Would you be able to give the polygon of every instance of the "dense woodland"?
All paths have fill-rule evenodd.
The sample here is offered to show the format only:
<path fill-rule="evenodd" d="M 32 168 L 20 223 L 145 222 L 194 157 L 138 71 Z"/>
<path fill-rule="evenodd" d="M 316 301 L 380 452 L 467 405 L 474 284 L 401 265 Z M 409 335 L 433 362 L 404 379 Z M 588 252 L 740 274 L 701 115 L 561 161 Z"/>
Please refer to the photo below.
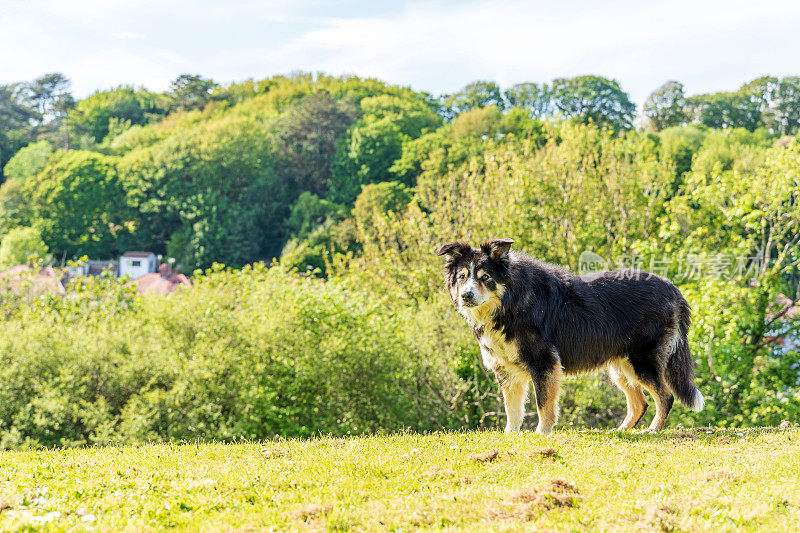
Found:
<path fill-rule="evenodd" d="M 5 333 L 0 339 L 0 430 L 3 446 L 284 435 L 495 426 L 503 419 L 496 386 L 480 366 L 475 342 L 443 293 L 436 246 L 459 238 L 476 243 L 493 236 L 514 237 L 517 248 L 577 271 L 581 253 L 589 249 L 607 260 L 609 267 L 637 266 L 673 277 L 694 308 L 690 338 L 708 408 L 697 415 L 676 407 L 672 423 L 735 426 L 773 424 L 800 415 L 800 356 L 779 342 L 798 333 L 792 307 L 799 297 L 800 143 L 793 138 L 800 123 L 800 77 L 763 77 L 725 94 L 686 95 L 680 82 L 668 82 L 651 93 L 640 112 L 615 81 L 591 75 L 502 88 L 492 82 L 475 82 L 456 93 L 438 97 L 370 79 L 299 74 L 223 86 L 197 75 L 180 75 L 165 94 L 124 86 L 75 101 L 62 74 L 49 74 L 35 81 L 0 87 L 0 263 L 7 266 L 32 260 L 61 264 L 80 257 L 111 258 L 125 250 L 144 249 L 174 258 L 179 269 L 194 274 L 195 288 L 168 298 L 137 296 L 113 279 L 90 279 L 74 285 L 67 297 L 3 292 Z M 623 396 L 600 376 L 569 381 L 562 402 L 562 425 L 612 426 L 624 413 Z"/>

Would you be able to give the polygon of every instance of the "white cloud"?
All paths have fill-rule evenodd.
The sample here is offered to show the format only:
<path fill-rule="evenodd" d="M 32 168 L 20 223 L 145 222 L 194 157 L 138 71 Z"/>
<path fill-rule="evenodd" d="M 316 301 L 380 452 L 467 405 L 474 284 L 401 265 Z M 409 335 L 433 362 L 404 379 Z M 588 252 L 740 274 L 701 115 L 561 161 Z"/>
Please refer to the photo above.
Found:
<path fill-rule="evenodd" d="M 349 72 L 373 76 L 436 91 L 451 91 L 475 79 L 493 79 L 505 85 L 521 81 L 547 81 L 555 77 L 594 73 L 616 78 L 639 100 L 662 82 L 674 78 L 685 81 L 690 92 L 732 88 L 752 77 L 770 71 L 783 74 L 795 68 L 799 48 L 794 31 L 800 24 L 800 3 L 770 0 L 760 2 L 679 0 L 672 2 L 563 2 L 559 4 L 516 0 L 469 5 L 459 8 L 411 6 L 396 18 L 356 18 L 328 20 L 323 27 L 305 33 L 268 56 L 279 66 L 336 72 Z"/>
<path fill-rule="evenodd" d="M 800 2 L 781 0 L 675 0 L 671 1 L 597 0 L 543 1 L 409 2 L 399 8 L 383 10 L 393 15 L 363 16 L 375 4 L 349 2 L 337 12 L 330 4 L 296 0 L 243 0 L 220 3 L 212 0 L 72 0 L 33 0 L 11 4 L 0 0 L 0 55 L 4 60 L 1 83 L 30 78 L 55 69 L 73 77 L 77 96 L 122 83 L 144 84 L 158 91 L 180 72 L 198 72 L 222 82 L 299 70 L 372 76 L 436 93 L 452 91 L 476 79 L 493 79 L 505 86 L 522 81 L 548 81 L 556 77 L 593 73 L 615 78 L 640 103 L 653 88 L 671 78 L 684 82 L 689 93 L 731 89 L 761 74 L 796 74 L 800 43 L 795 37 L 800 23 Z"/>
<path fill-rule="evenodd" d="M 111 34 L 111 38 L 122 40 L 128 40 L 145 39 L 146 35 L 140 33 L 127 31 L 123 31 L 119 32 L 115 32 Z"/>

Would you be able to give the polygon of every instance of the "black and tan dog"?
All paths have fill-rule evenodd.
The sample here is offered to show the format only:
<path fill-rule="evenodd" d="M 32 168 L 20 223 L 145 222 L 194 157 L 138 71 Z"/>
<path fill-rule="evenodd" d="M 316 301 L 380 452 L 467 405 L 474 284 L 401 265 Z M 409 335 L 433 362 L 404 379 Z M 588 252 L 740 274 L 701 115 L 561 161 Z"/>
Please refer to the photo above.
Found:
<path fill-rule="evenodd" d="M 475 250 L 467 242 L 443 245 L 437 254 L 445 256 L 446 285 L 459 312 L 471 325 L 480 345 L 484 365 L 495 373 L 503 394 L 507 419 L 506 432 L 518 431 L 523 421 L 529 382 L 533 381 L 539 418 L 536 433 L 549 433 L 556 422 L 560 382 L 563 374 L 576 374 L 607 366 L 614 383 L 626 394 L 627 414 L 619 429 L 632 429 L 646 412 L 647 404 L 643 390 L 647 390 L 655 400 L 656 412 L 649 429 L 655 431 L 662 429 L 673 403 L 673 394 L 683 403 L 695 410 L 701 410 L 705 400 L 693 381 L 693 364 L 687 340 L 690 317 L 689 306 L 677 288 L 666 278 L 639 271 L 619 271 L 577 276 L 557 266 L 542 263 L 527 255 L 510 251 L 513 239 L 498 239 L 487 242 Z"/>

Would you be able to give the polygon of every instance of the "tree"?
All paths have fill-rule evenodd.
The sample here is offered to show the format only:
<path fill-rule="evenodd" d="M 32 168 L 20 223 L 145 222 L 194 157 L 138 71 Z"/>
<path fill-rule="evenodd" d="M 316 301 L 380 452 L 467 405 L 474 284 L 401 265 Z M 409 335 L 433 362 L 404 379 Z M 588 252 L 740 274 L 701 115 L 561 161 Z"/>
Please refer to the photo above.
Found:
<path fill-rule="evenodd" d="M 363 98 L 360 103 L 362 118 L 372 118 L 378 120 L 388 120 L 396 124 L 402 134 L 414 139 L 427 132 L 433 131 L 442 125 L 442 121 L 429 102 L 414 95 L 399 96 L 384 94 L 376 96 Z"/>
<path fill-rule="evenodd" d="M 348 219 L 348 211 L 344 206 L 328 201 L 308 192 L 303 192 L 292 207 L 291 213 L 286 222 L 289 238 L 281 253 L 281 264 L 300 271 L 315 269 L 324 275 L 326 268 L 326 261 L 332 252 L 342 253 L 355 250 L 355 242 L 352 219 Z"/>
<path fill-rule="evenodd" d="M 217 262 L 240 266 L 247 262 L 276 257 L 285 242 L 284 222 L 295 194 L 294 189 L 273 169 L 277 159 L 272 155 L 269 125 L 247 116 L 233 115 L 217 120 L 183 124 L 132 150 L 121 157 L 118 167 L 131 208 L 135 210 L 135 232 L 131 237 L 136 246 L 175 257 L 185 271 L 208 267 Z"/>
<path fill-rule="evenodd" d="M 77 129 L 88 132 L 97 142 L 101 142 L 109 132 L 109 121 L 113 118 L 133 125 L 146 124 L 152 115 L 160 115 L 161 111 L 157 105 L 155 95 L 143 90 L 136 90 L 131 87 L 122 86 L 112 90 L 97 92 L 77 103 L 73 112 L 70 113 L 70 118 Z"/>
<path fill-rule="evenodd" d="M 47 140 L 42 140 L 32 143 L 21 149 L 9 160 L 4 169 L 7 180 L 15 180 L 24 181 L 36 174 L 43 168 L 54 150 L 52 146 Z"/>
<path fill-rule="evenodd" d="M 54 107 L 58 99 L 68 94 L 72 82 L 64 75 L 56 72 L 46 74 L 28 84 L 29 99 L 37 110 L 43 122 L 54 118 Z"/>
<path fill-rule="evenodd" d="M 85 255 L 93 257 L 108 257 L 119 252 L 117 243 L 121 236 L 128 231 L 129 214 L 125 200 L 125 192 L 118 177 L 115 160 L 111 157 L 87 151 L 73 150 L 56 156 L 40 172 L 23 183 L 22 190 L 29 202 L 30 225 L 38 228 L 54 254 L 70 257 Z"/>
<path fill-rule="evenodd" d="M 364 98 L 361 102 L 362 116 L 347 132 L 341 141 L 335 159 L 329 188 L 335 201 L 346 204 L 352 204 L 364 184 L 379 182 L 393 177 L 391 169 L 396 161 L 401 158 L 404 145 L 425 133 L 435 130 L 442 122 L 441 118 L 435 114 L 428 103 L 417 97 L 401 97 L 388 95 Z M 408 174 L 404 173 L 395 176 L 409 178 L 408 185 L 413 185 Z"/>
<path fill-rule="evenodd" d="M 635 108 L 627 93 L 622 90 L 616 81 L 593 75 L 587 75 L 571 78 L 558 78 L 553 81 L 552 88 L 554 106 L 561 115 L 567 118 L 576 118 L 583 122 L 590 121 L 601 124 L 607 124 L 616 129 L 626 129 L 631 127 Z"/>
<path fill-rule="evenodd" d="M 472 109 L 485 107 L 493 105 L 502 110 L 505 104 L 502 92 L 500 88 L 495 82 L 487 81 L 476 81 L 469 84 L 459 91 L 450 95 L 446 95 L 442 97 L 443 114 L 447 120 L 451 120 L 463 112 L 468 111 Z"/>
<path fill-rule="evenodd" d="M 713 94 L 694 95 L 686 99 L 687 109 L 687 113 L 693 122 L 701 124 L 711 128 L 723 128 L 731 125 L 731 118 L 733 115 L 733 98 L 731 93 L 717 93 Z"/>
<path fill-rule="evenodd" d="M 774 100 L 778 82 L 777 77 L 767 76 L 762 76 L 743 85 L 737 92 L 740 98 L 738 117 L 738 126 L 753 131 L 762 126 L 776 130 L 774 111 L 771 107 Z"/>
<path fill-rule="evenodd" d="M 376 214 L 380 215 L 389 212 L 399 213 L 411 202 L 411 194 L 408 188 L 396 181 L 389 181 L 365 185 L 355 202 L 353 213 L 357 224 L 362 230 L 370 228 Z"/>
<path fill-rule="evenodd" d="M 549 88 L 546 84 L 529 83 L 521 83 L 513 86 L 505 91 L 504 96 L 509 107 L 527 109 L 531 118 L 541 118 L 547 116 L 551 111 L 551 92 Z"/>
<path fill-rule="evenodd" d="M 337 151 L 337 143 L 351 124 L 357 119 L 358 111 L 354 104 L 348 100 L 336 101 L 327 91 L 320 91 L 304 97 L 285 111 L 275 124 L 273 137 L 277 172 L 285 181 L 286 187 L 292 191 L 294 196 L 306 191 L 324 195 L 328 192 L 334 158 Z"/>
<path fill-rule="evenodd" d="M 59 125 L 63 132 L 63 145 L 68 151 L 71 147 L 69 114 L 75 106 L 75 101 L 72 95 L 67 93 L 58 96 L 53 105 L 53 110 L 54 122 L 57 126 L 53 133 L 55 134 Z"/>
<path fill-rule="evenodd" d="M 292 237 L 302 239 L 308 235 L 317 227 L 329 220 L 338 222 L 346 218 L 346 209 L 341 205 L 322 198 L 312 193 L 306 191 L 301 194 L 292 206 L 290 214 L 286 222 L 287 230 Z"/>
<path fill-rule="evenodd" d="M 38 122 L 37 112 L 26 103 L 26 89 L 23 84 L 12 84 L 10 85 L 0 85 L 0 182 L 3 177 L 3 168 L 8 160 L 13 156 L 15 152 L 24 146 L 34 138 L 34 122 Z"/>
<path fill-rule="evenodd" d="M 673 126 L 678 126 L 686 121 L 685 110 L 686 101 L 685 97 L 683 84 L 676 81 L 668 81 L 650 94 L 644 104 L 643 113 L 655 131 L 660 131 Z"/>
<path fill-rule="evenodd" d="M 779 132 L 783 134 L 795 133 L 800 126 L 800 77 L 784 77 L 778 83 L 774 93 L 774 111 L 776 116 Z"/>
<path fill-rule="evenodd" d="M 45 260 L 48 252 L 48 248 L 42 239 L 41 233 L 37 229 L 30 227 L 19 227 L 12 230 L 4 236 L 0 242 L 0 267 L 8 267 L 28 263 L 32 258 L 40 260 Z"/>
<path fill-rule="evenodd" d="M 183 111 L 203 108 L 210 101 L 212 92 L 218 85 L 213 80 L 205 78 L 199 75 L 187 74 L 181 74 L 176 79 L 171 82 L 168 94 L 170 101 L 170 109 Z"/>
<path fill-rule="evenodd" d="M 661 131 L 659 135 L 660 139 L 659 147 L 660 159 L 671 163 L 675 166 L 676 178 L 680 177 L 691 169 L 693 157 L 701 148 L 708 133 L 707 127 L 691 124 L 683 127 L 674 126 Z M 675 183 L 679 183 L 679 179 Z"/>
<path fill-rule="evenodd" d="M 686 99 L 687 113 L 694 122 L 702 124 L 712 128 L 723 128 L 738 127 L 753 131 L 765 124 L 763 115 L 767 110 L 767 105 L 770 98 L 769 78 L 762 78 L 745 85 L 738 92 L 721 92 L 710 94 L 696 95 Z"/>
<path fill-rule="evenodd" d="M 36 110 L 31 108 L 27 99 L 27 90 L 24 84 L 12 84 L 8 85 L 0 85 L 0 123 L 3 132 L 10 132 L 14 130 L 30 130 L 33 122 L 38 120 Z"/>

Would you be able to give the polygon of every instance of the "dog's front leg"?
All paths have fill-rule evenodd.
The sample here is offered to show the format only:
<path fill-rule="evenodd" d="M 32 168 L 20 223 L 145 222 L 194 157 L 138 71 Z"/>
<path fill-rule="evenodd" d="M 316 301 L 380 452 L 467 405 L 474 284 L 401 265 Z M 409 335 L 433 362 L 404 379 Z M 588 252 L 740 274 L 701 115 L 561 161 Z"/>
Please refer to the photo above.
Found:
<path fill-rule="evenodd" d="M 558 413 L 558 401 L 562 371 L 560 357 L 555 349 L 547 349 L 531 358 L 531 375 L 533 380 L 539 421 L 535 433 L 542 434 L 549 434 L 557 421 Z"/>
<path fill-rule="evenodd" d="M 519 432 L 525 415 L 525 408 L 528 392 L 528 385 L 529 381 L 526 375 L 523 380 L 516 376 L 511 376 L 505 375 L 503 376 L 497 375 L 503 395 L 505 410 L 507 418 L 507 423 L 505 429 L 505 433 Z"/>

